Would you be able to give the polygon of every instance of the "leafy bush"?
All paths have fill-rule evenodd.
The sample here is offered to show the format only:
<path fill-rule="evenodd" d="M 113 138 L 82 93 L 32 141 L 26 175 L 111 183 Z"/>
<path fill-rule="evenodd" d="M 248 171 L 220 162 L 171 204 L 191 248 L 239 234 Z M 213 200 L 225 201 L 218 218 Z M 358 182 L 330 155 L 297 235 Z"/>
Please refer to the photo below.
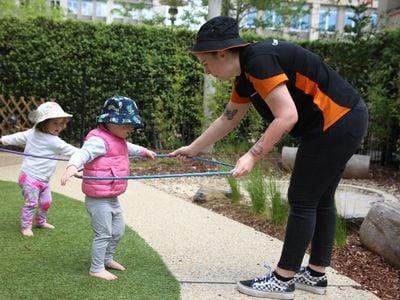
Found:
<path fill-rule="evenodd" d="M 26 21 L 9 18 L 0 19 L 0 92 L 6 95 L 43 97 L 47 99 L 56 99 L 66 110 L 74 115 L 70 133 L 75 141 L 80 142 L 85 134 L 95 126 L 95 118 L 99 113 L 103 103 L 108 97 L 118 94 L 127 96 L 136 100 L 141 114 L 147 125 L 144 136 L 138 136 L 133 140 L 158 148 L 172 148 L 189 142 L 197 136 L 202 127 L 202 95 L 201 84 L 203 77 L 201 68 L 186 51 L 194 39 L 194 33 L 187 30 L 123 24 L 107 24 L 72 21 L 57 21 L 41 18 Z"/>

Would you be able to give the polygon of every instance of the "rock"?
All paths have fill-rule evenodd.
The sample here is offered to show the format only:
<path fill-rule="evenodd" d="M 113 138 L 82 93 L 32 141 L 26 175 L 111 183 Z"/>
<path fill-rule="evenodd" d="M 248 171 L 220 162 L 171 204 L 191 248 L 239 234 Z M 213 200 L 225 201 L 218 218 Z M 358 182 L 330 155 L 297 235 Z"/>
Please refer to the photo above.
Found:
<path fill-rule="evenodd" d="M 392 265 L 397 268 L 400 268 L 400 203 L 377 203 L 371 208 L 363 222 L 360 229 L 360 239 L 363 245 L 373 252 L 379 254 L 384 258 Z"/>
<path fill-rule="evenodd" d="M 231 195 L 231 191 L 224 190 L 212 188 L 201 186 L 199 190 L 196 193 L 193 198 L 193 201 L 199 203 L 203 203 L 211 200 L 218 199 L 224 199 L 228 201 L 232 201 L 230 199 Z"/>
<path fill-rule="evenodd" d="M 345 178 L 368 178 L 369 174 L 370 156 L 364 155 L 354 154 L 347 163 L 345 170 L 342 177 Z M 297 147 L 288 147 L 284 146 L 282 150 L 282 162 L 286 169 L 292 170 L 294 165 L 295 159 L 297 152 Z"/>

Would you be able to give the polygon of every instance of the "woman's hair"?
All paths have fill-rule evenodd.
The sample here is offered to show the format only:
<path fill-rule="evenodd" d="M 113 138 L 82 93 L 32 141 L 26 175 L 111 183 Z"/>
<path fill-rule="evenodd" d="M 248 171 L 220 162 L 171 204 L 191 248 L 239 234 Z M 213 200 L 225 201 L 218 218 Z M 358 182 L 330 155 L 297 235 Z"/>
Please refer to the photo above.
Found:
<path fill-rule="evenodd" d="M 232 48 L 226 50 L 232 53 L 238 53 L 242 51 L 244 47 L 236 47 Z"/>
<path fill-rule="evenodd" d="M 240 53 L 244 47 L 233 47 L 235 48 L 226 49 L 225 51 L 229 52 L 233 54 Z M 217 56 L 219 52 L 222 52 L 220 51 L 214 51 L 210 52 L 207 52 L 214 56 Z"/>

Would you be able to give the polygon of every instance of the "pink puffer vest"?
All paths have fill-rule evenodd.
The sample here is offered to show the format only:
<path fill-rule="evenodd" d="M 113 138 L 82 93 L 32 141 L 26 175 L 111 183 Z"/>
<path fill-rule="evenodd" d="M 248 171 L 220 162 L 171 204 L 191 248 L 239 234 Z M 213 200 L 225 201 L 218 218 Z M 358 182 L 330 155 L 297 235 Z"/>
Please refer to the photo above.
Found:
<path fill-rule="evenodd" d="M 98 157 L 84 166 L 83 176 L 97 176 L 101 177 L 106 176 L 127 176 L 130 174 L 128 153 L 127 145 L 125 139 L 114 136 L 101 125 L 100 125 L 95 129 L 91 130 L 86 137 L 86 140 L 93 136 L 99 137 L 105 141 L 107 152 L 105 155 Z M 127 187 L 127 180 L 83 180 L 82 185 L 82 189 L 84 194 L 90 197 L 97 198 L 117 197 L 125 191 Z"/>

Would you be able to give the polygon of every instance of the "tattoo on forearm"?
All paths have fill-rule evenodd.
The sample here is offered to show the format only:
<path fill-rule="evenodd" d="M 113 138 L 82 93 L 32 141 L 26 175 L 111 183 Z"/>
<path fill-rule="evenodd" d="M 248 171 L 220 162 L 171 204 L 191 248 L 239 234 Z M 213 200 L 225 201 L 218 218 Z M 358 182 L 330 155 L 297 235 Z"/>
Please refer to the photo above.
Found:
<path fill-rule="evenodd" d="M 234 116 L 237 114 L 238 110 L 236 109 L 231 110 L 227 108 L 226 108 L 224 112 L 224 116 L 225 114 L 228 120 L 233 120 Z"/>
<path fill-rule="evenodd" d="M 257 143 L 250 149 L 250 153 L 254 156 L 260 156 L 264 153 L 263 152 L 264 149 L 262 145 L 264 138 L 264 134 Z"/>
<path fill-rule="evenodd" d="M 263 153 L 263 147 L 257 143 L 257 144 L 253 146 L 250 150 L 250 153 L 254 156 L 261 156 Z"/>
<path fill-rule="evenodd" d="M 250 153 L 254 156 L 261 156 L 264 152 L 264 148 L 263 146 L 264 134 L 255 145 L 250 149 Z M 288 131 L 285 131 L 282 135 L 280 139 L 276 142 L 278 142 L 285 137 L 288 133 Z M 273 146 L 275 146 L 276 143 L 275 142 Z"/>

